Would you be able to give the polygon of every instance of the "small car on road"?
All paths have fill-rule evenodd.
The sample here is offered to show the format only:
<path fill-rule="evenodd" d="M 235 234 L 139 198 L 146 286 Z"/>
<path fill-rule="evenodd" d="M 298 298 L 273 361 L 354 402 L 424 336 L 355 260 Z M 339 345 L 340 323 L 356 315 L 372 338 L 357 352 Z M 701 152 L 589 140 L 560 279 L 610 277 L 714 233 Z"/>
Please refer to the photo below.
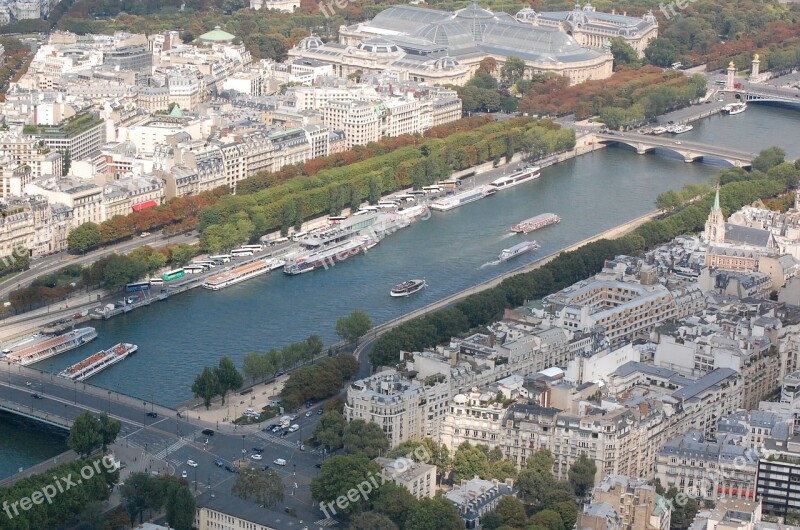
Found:
<path fill-rule="evenodd" d="M 187 465 L 188 465 L 192 467 L 198 467 L 198 463 L 193 460 L 187 460 Z"/>

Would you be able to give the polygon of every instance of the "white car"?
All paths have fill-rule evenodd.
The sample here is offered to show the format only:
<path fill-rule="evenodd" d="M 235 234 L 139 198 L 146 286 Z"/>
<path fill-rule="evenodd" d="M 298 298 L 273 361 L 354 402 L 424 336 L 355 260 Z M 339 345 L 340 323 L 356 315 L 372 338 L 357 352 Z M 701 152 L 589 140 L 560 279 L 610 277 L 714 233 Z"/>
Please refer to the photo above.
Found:
<path fill-rule="evenodd" d="M 197 467 L 198 465 L 195 461 L 191 460 L 188 460 L 186 464 L 192 467 Z"/>
<path fill-rule="evenodd" d="M 181 474 L 182 479 L 183 478 L 187 478 L 188 476 L 188 474 L 186 470 L 183 470 Z"/>
<path fill-rule="evenodd" d="M 252 459 L 258 461 L 262 460 L 262 455 L 257 453 L 254 453 L 250 455 Z"/>
<path fill-rule="evenodd" d="M 307 411 L 309 412 L 306 412 L 305 416 L 307 417 L 311 417 L 312 416 L 312 412 L 311 411 Z"/>

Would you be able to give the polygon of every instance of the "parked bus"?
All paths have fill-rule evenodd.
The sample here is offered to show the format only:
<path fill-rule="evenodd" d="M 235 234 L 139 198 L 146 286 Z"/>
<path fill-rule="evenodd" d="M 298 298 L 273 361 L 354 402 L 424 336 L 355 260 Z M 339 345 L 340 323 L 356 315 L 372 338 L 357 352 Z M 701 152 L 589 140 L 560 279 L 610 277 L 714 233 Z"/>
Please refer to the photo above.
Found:
<path fill-rule="evenodd" d="M 186 274 L 198 274 L 203 272 L 207 269 L 206 268 L 200 265 L 193 265 L 189 264 L 191 265 L 187 265 L 183 268 Z"/>
<path fill-rule="evenodd" d="M 443 191 L 443 187 L 436 185 L 433 185 L 429 186 L 425 186 L 421 189 L 428 194 L 439 193 Z"/>
<path fill-rule="evenodd" d="M 231 261 L 231 256 L 228 254 L 223 254 L 221 255 L 214 255 L 209 257 L 210 260 L 217 262 L 227 263 Z"/>
<path fill-rule="evenodd" d="M 185 276 L 185 272 L 183 268 L 165 272 L 162 277 L 165 282 L 172 281 L 181 278 Z"/>
<path fill-rule="evenodd" d="M 253 256 L 254 252 L 252 249 L 247 249 L 241 248 L 239 249 L 235 249 L 230 252 L 231 256 L 236 257 Z"/>
<path fill-rule="evenodd" d="M 259 251 L 259 252 L 263 250 L 263 245 L 261 244 L 250 244 L 248 245 L 243 245 L 239 248 L 246 249 L 250 249 L 254 251 Z"/>
<path fill-rule="evenodd" d="M 217 263 L 212 260 L 196 260 L 189 263 L 192 265 L 199 265 L 203 266 L 207 269 L 216 267 Z"/>
<path fill-rule="evenodd" d="M 125 292 L 128 293 L 144 291 L 149 291 L 150 285 L 150 281 L 143 281 L 145 282 L 140 282 L 127 284 L 125 288 Z"/>
<path fill-rule="evenodd" d="M 300 231 L 302 232 L 297 232 L 291 235 L 290 238 L 292 241 L 296 241 L 308 235 L 306 231 Z"/>
<path fill-rule="evenodd" d="M 151 278 L 149 281 L 150 285 L 163 285 L 164 281 L 163 278 Z"/>
<path fill-rule="evenodd" d="M 338 224 L 347 219 L 349 217 L 345 216 L 330 216 L 328 221 L 332 224 Z"/>

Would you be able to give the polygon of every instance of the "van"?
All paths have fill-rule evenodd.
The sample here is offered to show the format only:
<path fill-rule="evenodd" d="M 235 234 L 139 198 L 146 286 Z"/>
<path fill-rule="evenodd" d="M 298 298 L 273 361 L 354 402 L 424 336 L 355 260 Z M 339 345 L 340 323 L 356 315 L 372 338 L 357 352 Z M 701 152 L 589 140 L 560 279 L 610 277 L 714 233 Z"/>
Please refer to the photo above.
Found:
<path fill-rule="evenodd" d="M 287 465 L 286 464 L 286 460 L 281 458 L 277 458 L 279 459 L 275 459 L 273 463 L 276 465 L 283 466 Z"/>
<path fill-rule="evenodd" d="M 300 429 L 300 427 L 298 424 L 294 424 L 288 429 L 290 433 L 296 432 L 296 431 Z"/>

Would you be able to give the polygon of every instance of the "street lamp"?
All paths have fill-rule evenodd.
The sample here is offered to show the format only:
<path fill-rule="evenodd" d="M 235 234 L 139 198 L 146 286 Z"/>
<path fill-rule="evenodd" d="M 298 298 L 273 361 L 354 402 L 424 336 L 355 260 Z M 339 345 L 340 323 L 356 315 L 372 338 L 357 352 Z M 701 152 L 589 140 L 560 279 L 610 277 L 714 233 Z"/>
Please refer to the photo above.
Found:
<path fill-rule="evenodd" d="M 198 488 L 197 479 L 197 468 L 195 465 L 194 469 L 195 481 L 194 479 L 195 485 L 195 493 L 197 493 L 197 486 Z"/>
<path fill-rule="evenodd" d="M 143 402 L 143 426 L 146 427 L 146 402 Z"/>
<path fill-rule="evenodd" d="M 112 393 L 109 389 L 108 392 L 108 412 L 109 416 L 111 413 L 111 409 L 110 411 L 111 405 L 110 406 L 111 401 L 111 393 Z"/>
<path fill-rule="evenodd" d="M 243 434 L 241 435 L 242 439 L 242 455 L 244 455 L 246 451 L 245 450 L 245 446 L 244 448 L 245 442 L 245 435 Z"/>
<path fill-rule="evenodd" d="M 76 406 L 77 402 L 77 380 L 73 380 L 74 386 L 74 403 Z"/>

